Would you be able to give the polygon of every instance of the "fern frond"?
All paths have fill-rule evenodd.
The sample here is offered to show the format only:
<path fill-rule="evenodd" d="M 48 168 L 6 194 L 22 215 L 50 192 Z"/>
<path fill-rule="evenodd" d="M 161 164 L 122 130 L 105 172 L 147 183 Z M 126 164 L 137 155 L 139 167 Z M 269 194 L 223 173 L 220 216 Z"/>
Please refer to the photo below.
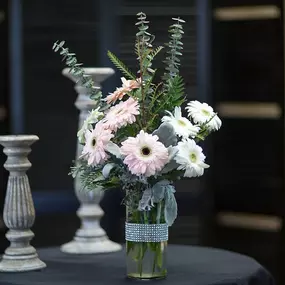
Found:
<path fill-rule="evenodd" d="M 167 108 L 165 108 L 166 110 L 169 109 L 176 107 L 174 106 L 179 106 L 184 102 L 185 98 L 185 88 L 184 81 L 182 76 L 181 76 L 178 75 L 173 78 L 168 80 L 168 87 L 167 98 L 168 96 L 167 104 Z"/>
<path fill-rule="evenodd" d="M 154 49 L 151 53 L 152 58 L 154 59 L 159 53 L 163 48 L 163 46 L 158 46 L 158 47 Z"/>
<path fill-rule="evenodd" d="M 150 99 L 149 108 L 151 112 L 151 110 L 161 95 L 163 95 L 163 92 L 161 91 L 159 91 L 160 86 L 161 88 L 162 82 L 160 82 L 160 83 L 156 85 L 153 91 L 153 92 L 150 97 Z"/>
<path fill-rule="evenodd" d="M 173 110 L 175 106 L 181 106 L 185 100 L 185 92 L 184 81 L 182 77 L 178 75 L 174 77 L 167 80 L 167 91 L 164 91 L 164 92 L 163 96 L 160 96 L 160 100 L 158 106 L 156 104 L 156 109 L 154 113 L 160 113 L 161 111 L 168 110 L 172 111 Z"/>
<path fill-rule="evenodd" d="M 151 99 L 148 106 L 148 113 L 150 114 L 148 118 L 147 131 L 151 131 L 160 124 L 159 118 L 164 115 L 165 110 L 172 111 L 176 106 L 180 106 L 184 103 L 185 99 L 185 91 L 183 78 L 178 75 L 173 78 L 168 79 L 166 84 L 167 84 L 166 88 L 162 87 L 162 90 L 160 89 L 161 83 L 154 88 L 154 91 L 150 98 Z"/>
<path fill-rule="evenodd" d="M 135 80 L 136 78 L 136 77 L 127 67 L 121 60 L 110 51 L 108 51 L 107 54 L 112 63 L 120 70 L 123 74 L 131 79 Z"/>
<path fill-rule="evenodd" d="M 86 160 L 81 159 L 77 159 L 76 163 L 71 169 L 70 175 L 74 177 L 72 178 L 78 177 L 80 179 L 82 187 L 81 191 L 90 191 L 102 188 L 103 190 L 112 188 L 118 186 L 120 181 L 118 177 L 116 177 L 117 175 L 113 176 L 108 179 L 105 178 L 102 174 L 102 167 L 96 167 L 90 166 L 88 165 Z"/>

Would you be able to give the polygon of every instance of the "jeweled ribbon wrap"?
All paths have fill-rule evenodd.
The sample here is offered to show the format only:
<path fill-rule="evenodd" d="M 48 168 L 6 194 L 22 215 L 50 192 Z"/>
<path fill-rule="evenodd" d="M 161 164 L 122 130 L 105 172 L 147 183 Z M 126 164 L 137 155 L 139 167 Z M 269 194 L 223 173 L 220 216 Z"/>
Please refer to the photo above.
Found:
<path fill-rule="evenodd" d="M 177 205 L 174 194 L 175 190 L 168 180 L 162 180 L 154 185 L 153 187 L 149 187 L 145 190 L 139 203 L 138 210 L 141 211 L 150 211 L 155 205 L 155 203 L 159 203 L 164 199 L 164 213 L 165 223 L 159 223 L 161 214 L 161 208 L 157 208 L 157 218 L 156 216 L 157 224 L 152 224 L 126 223 L 125 228 L 125 237 L 127 241 L 138 242 L 162 242 L 168 240 L 168 227 L 172 225 L 177 216 Z"/>
<path fill-rule="evenodd" d="M 126 223 L 125 226 L 125 237 L 126 241 L 139 242 L 160 242 L 167 241 L 168 239 L 168 226 L 166 223 L 162 224 L 142 224 L 130 223 Z"/>

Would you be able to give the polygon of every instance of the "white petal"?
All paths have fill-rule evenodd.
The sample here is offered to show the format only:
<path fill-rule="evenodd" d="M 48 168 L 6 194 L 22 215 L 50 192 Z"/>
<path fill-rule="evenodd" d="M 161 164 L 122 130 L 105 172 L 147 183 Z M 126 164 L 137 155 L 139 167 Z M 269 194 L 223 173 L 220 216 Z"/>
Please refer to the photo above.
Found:
<path fill-rule="evenodd" d="M 174 117 L 177 119 L 180 119 L 182 115 L 181 111 L 181 107 L 175 107 L 174 113 Z"/>
<path fill-rule="evenodd" d="M 121 80 L 124 86 L 127 82 L 127 81 L 125 77 L 121 77 Z"/>
<path fill-rule="evenodd" d="M 198 176 L 197 175 L 193 168 L 189 168 L 191 167 L 187 168 L 184 174 L 184 177 L 190 177 L 188 178 L 194 177 Z"/>
<path fill-rule="evenodd" d="M 200 163 L 201 167 L 205 168 L 209 168 L 211 166 L 203 162 L 202 162 Z"/>

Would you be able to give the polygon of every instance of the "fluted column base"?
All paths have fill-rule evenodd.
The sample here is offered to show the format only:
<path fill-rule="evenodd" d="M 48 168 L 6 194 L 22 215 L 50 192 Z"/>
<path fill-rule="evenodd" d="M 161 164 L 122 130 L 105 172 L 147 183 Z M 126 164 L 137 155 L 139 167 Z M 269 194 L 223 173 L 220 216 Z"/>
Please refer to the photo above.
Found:
<path fill-rule="evenodd" d="M 5 252 L 0 263 L 0 272 L 22 272 L 38 270 L 45 268 L 46 264 L 39 259 L 35 248 L 25 242 L 31 238 L 35 235 L 29 230 L 9 230 L 6 236 L 12 242 L 13 246 L 8 247 Z M 17 245 L 15 248 L 15 244 Z"/>
<path fill-rule="evenodd" d="M 77 230 L 76 234 L 72 241 L 65 244 L 60 247 L 61 251 L 66 253 L 75 254 L 88 254 L 105 253 L 109 253 L 119 251 L 123 248 L 121 245 L 111 241 L 108 238 L 105 231 L 101 228 L 100 223 L 100 219 L 104 213 L 98 204 L 82 204 L 78 210 L 77 214 L 81 221 L 81 228 Z"/>
<path fill-rule="evenodd" d="M 86 239 L 78 239 L 74 238 L 74 240 L 61 246 L 61 251 L 66 253 L 75 254 L 90 254 L 107 253 L 116 252 L 121 250 L 122 249 L 121 245 L 111 241 L 105 236 L 103 237 L 94 238 Z"/>

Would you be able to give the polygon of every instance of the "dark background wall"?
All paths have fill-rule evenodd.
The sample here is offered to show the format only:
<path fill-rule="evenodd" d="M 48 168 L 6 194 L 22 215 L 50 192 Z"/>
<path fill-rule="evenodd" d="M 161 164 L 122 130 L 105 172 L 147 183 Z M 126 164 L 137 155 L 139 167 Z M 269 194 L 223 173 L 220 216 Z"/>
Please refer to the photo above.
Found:
<path fill-rule="evenodd" d="M 14 22 L 10 19 L 12 3 L 20 3 L 20 0 L 11 0 L 8 15 L 8 1 L 1 1 L 0 10 L 5 10 L 6 20 L 0 23 L 0 33 L 2 41 L 0 57 L 0 111 L 3 105 L 9 116 L 0 117 L 0 134 L 14 133 L 15 122 L 22 132 L 38 134 L 41 140 L 35 144 L 30 159 L 34 165 L 29 172 L 30 181 L 38 214 L 34 229 L 37 234 L 36 246 L 58 245 L 71 239 L 79 225 L 75 212 L 78 206 L 73 191 L 73 180 L 67 175 L 75 154 L 78 113 L 73 104 L 76 98 L 72 82 L 61 75 L 63 65 L 58 54 L 53 53 L 51 48 L 54 41 L 63 39 L 84 65 L 93 67 L 112 66 L 105 53 L 109 48 L 134 70 L 136 70 L 133 51 L 136 16 L 137 11 L 145 11 L 151 22 L 151 32 L 157 36 L 156 45 L 168 42 L 167 29 L 173 16 L 179 16 L 185 20 L 184 53 L 181 74 L 185 79 L 188 99 L 207 101 L 217 109 L 223 121 L 223 128 L 204 145 L 211 167 L 202 179 L 178 182 L 177 187 L 177 198 L 179 206 L 179 218 L 170 231 L 171 243 L 197 244 L 221 247 L 250 255 L 269 268 L 279 282 L 282 278 L 283 242 L 282 224 L 284 215 L 283 197 L 284 189 L 283 148 L 284 126 L 284 86 L 283 4 L 281 0 L 219 1 L 211 0 L 188 1 L 128 0 L 102 0 L 98 1 L 84 0 L 84 5 L 73 0 L 65 1 L 22 0 L 22 20 L 19 24 L 19 30 L 22 34 L 22 64 L 21 69 L 23 73 L 22 103 L 14 100 L 15 96 L 13 71 L 9 66 L 12 49 L 8 49 L 8 35 Z M 119 191 L 110 191 L 101 203 L 106 213 L 102 223 L 112 240 L 123 242 L 124 209 L 120 205 L 121 195 Z M 280 12 L 273 17 L 235 19 L 221 16 L 219 9 L 245 6 L 244 16 L 248 8 L 253 10 L 266 5 Z M 105 82 L 104 93 L 114 90 L 120 81 L 118 71 L 115 76 Z M 7 175 L 2 169 L 0 173 L 0 202 L 2 207 Z M 23 121 L 15 120 L 11 105 L 20 107 Z M 4 230 L 0 246 L 5 247 Z M 5 157 L 0 153 L 0 163 L 4 163 Z M 49 230 L 50 226 L 56 229 L 52 235 Z M 225 14 L 233 15 L 231 9 Z"/>
<path fill-rule="evenodd" d="M 24 127 L 26 132 L 39 134 L 40 142 L 34 146 L 31 158 L 34 166 L 29 172 L 32 189 L 37 197 L 46 197 L 50 200 L 56 200 L 58 193 L 62 193 L 62 197 L 73 196 L 72 186 L 72 179 L 67 174 L 75 153 L 75 137 L 77 129 L 77 112 L 73 104 L 76 98 L 72 83 L 61 75 L 62 64 L 59 56 L 51 51 L 52 43 L 58 39 L 64 39 L 71 50 L 75 52 L 80 60 L 86 66 L 112 66 L 105 56 L 108 49 L 118 54 L 123 61 L 129 65 L 131 69 L 136 70 L 134 51 L 134 42 L 136 13 L 142 10 L 147 13 L 151 24 L 151 32 L 157 36 L 156 41 L 157 46 L 168 41 L 167 27 L 172 23 L 171 17 L 178 15 L 186 20 L 185 31 L 183 65 L 181 73 L 185 77 L 187 93 L 189 98 L 195 98 L 197 91 L 197 12 L 195 1 L 184 2 L 160 1 L 106 1 L 86 1 L 79 14 L 77 2 L 69 2 L 68 7 L 61 1 L 44 2 L 30 0 L 23 3 L 23 47 L 24 100 L 23 109 L 25 121 Z M 177 198 L 180 202 L 181 219 L 177 223 L 173 229 L 174 241 L 198 242 L 198 230 L 200 223 L 191 213 L 199 213 L 200 209 L 194 201 L 200 197 L 196 185 L 200 182 L 184 181 L 178 187 Z M 119 206 L 121 196 L 117 193 L 108 194 L 102 205 L 110 208 L 106 217 L 119 208 L 109 201 L 114 199 Z M 114 90 L 121 74 L 117 73 L 117 78 L 110 79 L 104 86 L 105 92 Z M 122 229 L 119 233 L 109 233 L 115 240 L 122 239 Z M 70 206 L 66 202 L 64 206 L 69 212 Z M 123 208 L 120 223 L 123 226 Z M 51 208 L 47 207 L 51 213 L 54 203 Z M 115 8 L 110 11 L 109 6 Z M 109 223 L 105 221 L 107 229 Z M 187 235 L 180 235 L 185 231 Z M 162 68 L 161 63 L 157 68 Z"/>
<path fill-rule="evenodd" d="M 223 118 L 223 127 L 219 135 L 215 136 L 213 158 L 214 163 L 212 184 L 214 191 L 216 229 L 215 234 L 217 246 L 222 247 L 251 255 L 267 266 L 276 276 L 280 277 L 280 267 L 283 262 L 282 250 L 284 241 L 282 237 L 282 221 L 284 214 L 284 86 L 284 58 L 283 31 L 284 27 L 282 11 L 283 1 L 251 1 L 212 1 L 213 18 L 212 23 L 212 92 L 215 106 Z M 235 10 L 243 8 L 243 17 L 235 18 Z M 248 11 L 255 11 L 256 17 L 248 15 Z"/>

